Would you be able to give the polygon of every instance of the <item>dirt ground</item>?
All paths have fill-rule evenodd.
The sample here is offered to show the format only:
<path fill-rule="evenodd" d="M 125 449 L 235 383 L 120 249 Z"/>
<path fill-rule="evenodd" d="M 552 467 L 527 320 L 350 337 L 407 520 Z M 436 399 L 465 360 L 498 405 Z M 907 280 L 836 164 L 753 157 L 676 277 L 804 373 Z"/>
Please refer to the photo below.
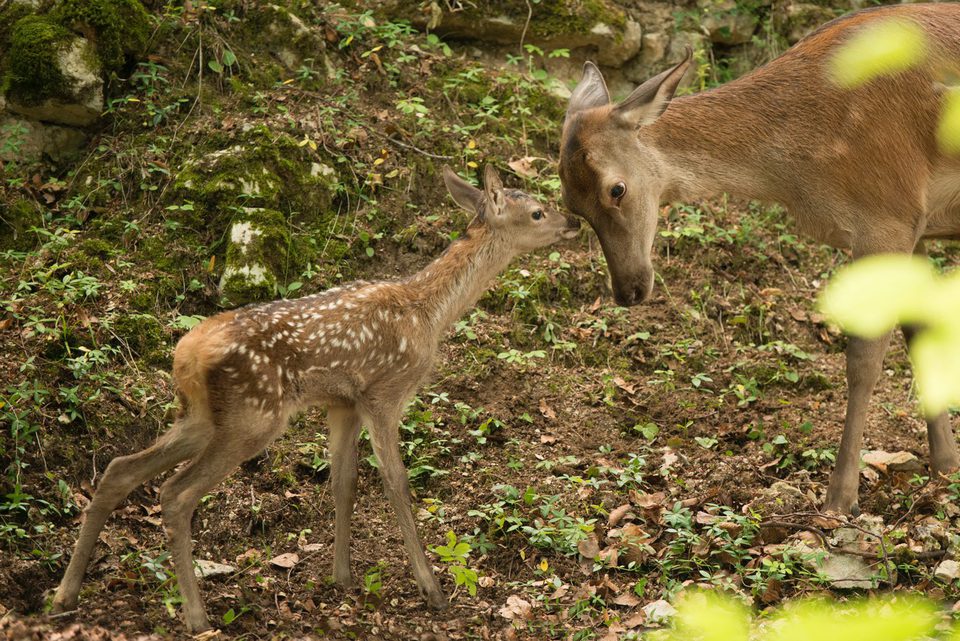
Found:
<path fill-rule="evenodd" d="M 326 467 L 322 411 L 311 412 L 202 500 L 194 519 L 195 558 L 230 565 L 228 573 L 200 581 L 206 608 L 222 639 L 636 639 L 666 624 L 664 606 L 693 586 L 730 591 L 762 612 L 794 597 L 827 594 L 840 598 L 889 590 L 920 592 L 954 609 L 959 582 L 934 575 L 941 560 L 956 553 L 959 481 L 928 479 L 924 423 L 918 418 L 907 355 L 900 339 L 894 342 L 870 409 L 865 449 L 915 454 L 916 462 L 863 464 L 860 517 L 846 527 L 817 515 L 841 432 L 845 402 L 843 336 L 816 312 L 816 297 L 846 254 L 796 238 L 786 214 L 775 207 L 723 200 L 664 207 L 657 247 L 657 285 L 652 301 L 631 309 L 616 308 L 606 287 L 606 269 L 595 236 L 586 229 L 578 239 L 517 260 L 443 344 L 434 376 L 412 405 L 401 428 L 418 527 L 451 604 L 442 613 L 429 611 L 417 593 L 395 521 L 364 439 L 353 539 L 353 570 L 360 586 L 344 592 L 330 582 L 333 504 Z M 32 500 L 4 516 L 5 538 L 0 553 L 0 639 L 173 639 L 185 637 L 157 499 L 161 477 L 136 490 L 107 524 L 90 565 L 77 611 L 51 618 L 43 613 L 71 553 L 82 509 L 110 459 L 148 445 L 167 424 L 171 399 L 169 356 L 183 329 L 167 322 L 178 313 L 216 313 L 216 276 L 206 270 L 210 255 L 171 235 L 169 254 L 190 258 L 177 266 L 152 265 L 140 252 L 149 236 L 167 234 L 165 188 L 147 197 L 140 235 L 91 268 L 107 285 L 96 299 L 60 304 L 54 296 L 23 299 L 0 317 L 1 379 L 5 387 L 27 379 L 24 361 L 41 366 L 36 376 L 54 394 L 35 408 L 40 431 L 28 441 L 21 481 Z M 389 222 L 370 259 L 359 250 L 342 258 L 320 257 L 323 274 L 302 288 L 305 295 L 353 277 L 395 277 L 426 265 L 464 225 L 435 178 L 439 162 L 422 154 L 431 132 L 419 136 L 392 108 L 397 91 L 420 87 L 437 120 L 451 127 L 455 117 L 427 82 L 441 65 L 419 34 L 403 36 L 419 58 L 395 83 L 378 77 L 369 57 L 335 43 L 345 41 L 324 19 L 338 65 L 361 86 L 358 100 L 340 88 L 273 88 L 265 115 L 225 90 L 222 102 L 146 132 L 153 143 L 161 133 L 190 143 L 148 153 L 176 168 L 184 147 L 240 135 L 246 121 L 318 142 L 356 162 L 400 171 L 399 178 L 353 204 L 360 230 L 374 231 L 372 217 L 388 212 Z M 85 403 L 83 420 L 59 420 L 68 405 L 55 397 L 74 384 L 59 339 L 35 334 L 25 309 L 31 305 L 112 340 L 97 319 L 127 306 L 132 294 L 119 289 L 117 271 L 147 287 L 167 271 L 201 286 L 158 296 L 157 317 L 165 320 L 159 359 L 148 362 L 134 344 L 111 362 L 103 393 Z M 545 159 L 533 179 L 507 178 L 517 188 L 554 178 L 558 129 L 555 110 L 520 144 L 492 126 L 467 135 L 442 130 L 444 148 L 475 149 L 500 166 L 530 155 Z M 3 272 L 3 289 L 82 254 L 37 249 Z M 98 145 L 145 154 L 144 130 L 118 122 L 99 133 Z M 399 130 L 419 151 L 371 138 L 341 140 L 357 118 L 379 131 Z M 819 570 L 825 552 L 861 561 L 853 588 Z M 16 189 L 39 199 L 51 193 L 50 212 L 63 214 L 69 191 L 51 190 L 45 175 Z M 332 110 L 336 130 L 311 123 L 318 106 L 333 107 L 342 98 L 356 111 Z M 91 220 L 128 215 L 120 195 L 91 210 Z M 437 550 L 451 533 L 470 546 L 467 555 L 452 560 Z M 956 247 L 932 245 L 932 258 L 948 268 L 958 261 Z M 73 222 L 78 241 L 98 236 L 84 221 Z M 476 571 L 476 579 L 455 586 L 457 568 Z M 543 196 L 557 206 L 558 193 L 545 188 Z"/>

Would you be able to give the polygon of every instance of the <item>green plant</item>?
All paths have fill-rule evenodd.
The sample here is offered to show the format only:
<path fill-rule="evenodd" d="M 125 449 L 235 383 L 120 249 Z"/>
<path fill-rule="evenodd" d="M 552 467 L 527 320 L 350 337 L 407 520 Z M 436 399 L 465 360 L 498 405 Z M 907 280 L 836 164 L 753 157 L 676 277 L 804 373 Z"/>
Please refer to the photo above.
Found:
<path fill-rule="evenodd" d="M 456 534 L 451 530 L 446 533 L 447 544 L 443 545 L 431 546 L 431 551 L 438 555 L 440 562 L 446 564 L 447 570 L 455 579 L 455 590 L 464 587 L 471 596 L 476 596 L 479 577 L 477 571 L 468 566 L 471 548 L 467 542 L 457 540 Z"/>

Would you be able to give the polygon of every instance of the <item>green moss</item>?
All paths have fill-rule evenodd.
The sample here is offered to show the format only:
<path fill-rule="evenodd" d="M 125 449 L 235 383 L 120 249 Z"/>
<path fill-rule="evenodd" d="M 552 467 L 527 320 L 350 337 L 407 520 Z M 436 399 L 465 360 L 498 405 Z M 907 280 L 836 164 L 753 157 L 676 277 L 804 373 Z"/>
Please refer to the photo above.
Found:
<path fill-rule="evenodd" d="M 29 231 L 33 227 L 40 227 L 42 223 L 42 215 L 33 202 L 26 199 L 18 199 L 6 211 L 0 214 L 0 250 L 12 249 L 19 250 L 30 250 L 37 244 L 37 236 Z"/>
<path fill-rule="evenodd" d="M 90 238 L 83 241 L 80 245 L 80 249 L 83 253 L 92 258 L 107 259 L 111 257 L 114 250 L 112 246 L 104 240 L 97 238 Z"/>
<path fill-rule="evenodd" d="M 26 3 L 13 3 L 0 11 L 0 51 L 7 51 L 9 40 L 11 36 L 14 25 L 21 19 L 31 14 L 32 10 L 31 6 Z"/>
<path fill-rule="evenodd" d="M 328 214 L 340 188 L 338 175 L 331 165 L 317 162 L 305 153 L 295 140 L 286 135 L 278 135 L 263 125 L 250 130 L 242 140 L 227 148 L 218 150 L 184 166 L 173 181 L 173 197 L 182 200 L 192 200 L 204 210 L 195 209 L 194 221 L 184 219 L 183 222 L 201 222 L 207 227 L 212 218 L 236 206 L 252 206 L 272 208 L 313 218 Z"/>
<path fill-rule="evenodd" d="M 122 314 L 112 319 L 111 326 L 118 338 L 125 342 L 134 354 L 142 358 L 152 365 L 160 365 L 165 363 L 168 357 L 167 352 L 167 342 L 163 326 L 153 315 L 139 313 L 141 314 Z"/>
<path fill-rule="evenodd" d="M 144 312 L 155 312 L 158 308 L 169 309 L 180 292 L 180 284 L 171 277 L 163 277 L 146 283 L 129 300 L 130 306 L 134 309 Z"/>
<path fill-rule="evenodd" d="M 37 104 L 48 98 L 62 96 L 67 93 L 66 82 L 58 64 L 59 53 L 73 37 L 71 33 L 48 17 L 31 15 L 18 20 L 11 30 L 10 43 L 3 65 L 6 73 L 2 87 L 16 100 L 25 104 Z"/>
<path fill-rule="evenodd" d="M 538 38 L 547 39 L 563 34 L 572 34 L 588 32 L 598 23 L 604 23 L 614 27 L 622 27 L 627 19 L 624 12 L 606 0 L 542 0 L 532 5 L 532 14 L 529 27 L 531 33 Z M 474 9 L 467 9 L 467 15 L 474 14 L 478 17 L 486 18 L 496 14 L 509 16 L 523 23 L 527 17 L 527 5 L 510 0 L 489 0 L 479 3 Z"/>
<path fill-rule="evenodd" d="M 99 60 L 104 73 L 120 70 L 124 65 L 126 56 L 136 56 L 144 50 L 150 30 L 150 19 L 139 0 L 62 0 L 50 15 L 57 22 L 95 42 Z"/>

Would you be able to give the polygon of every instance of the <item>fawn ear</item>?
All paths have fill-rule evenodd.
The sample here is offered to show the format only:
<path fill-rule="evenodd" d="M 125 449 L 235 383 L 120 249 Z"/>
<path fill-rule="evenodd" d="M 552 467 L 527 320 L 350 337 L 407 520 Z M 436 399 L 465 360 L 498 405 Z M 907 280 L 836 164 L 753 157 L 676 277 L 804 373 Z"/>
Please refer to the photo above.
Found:
<path fill-rule="evenodd" d="M 454 200 L 460 207 L 473 214 L 480 214 L 481 207 L 480 206 L 484 196 L 484 192 L 470 184 L 459 176 L 448 166 L 444 165 L 442 170 L 444 182 L 450 194 Z"/>
<path fill-rule="evenodd" d="M 484 214 L 488 216 L 491 215 L 499 215 L 503 210 L 505 203 L 505 195 L 503 191 L 503 185 L 496 169 L 492 164 L 487 164 L 484 173 L 484 189 L 487 205 Z"/>
<path fill-rule="evenodd" d="M 692 51 L 688 46 L 684 59 L 671 68 L 648 80 L 635 89 L 630 95 L 614 108 L 613 114 L 628 126 L 637 127 L 652 123 L 666 110 L 681 80 L 690 66 L 692 57 Z"/>

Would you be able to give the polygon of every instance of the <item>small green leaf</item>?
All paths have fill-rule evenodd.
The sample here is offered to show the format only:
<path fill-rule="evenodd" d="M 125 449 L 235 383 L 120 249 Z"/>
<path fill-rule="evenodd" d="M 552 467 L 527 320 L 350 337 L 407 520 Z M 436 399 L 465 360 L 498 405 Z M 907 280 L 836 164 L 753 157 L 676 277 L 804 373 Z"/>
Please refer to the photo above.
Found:
<path fill-rule="evenodd" d="M 216 59 L 212 59 L 208 61 L 208 67 L 213 71 L 218 74 L 222 74 L 224 67 Z"/>
<path fill-rule="evenodd" d="M 955 88 L 948 91 L 944 102 L 944 106 L 937 132 L 937 140 L 942 151 L 948 154 L 960 155 L 960 89 Z"/>
<path fill-rule="evenodd" d="M 889 19 L 869 24 L 860 30 L 843 45 L 839 47 L 829 63 L 829 73 L 836 84 L 843 88 L 855 88 L 883 75 L 899 73 L 919 64 L 926 58 L 926 37 L 920 25 L 903 20 Z"/>
<path fill-rule="evenodd" d="M 235 55 L 231 50 L 228 49 L 223 51 L 222 60 L 223 65 L 229 67 L 236 63 L 237 59 Z"/>
<path fill-rule="evenodd" d="M 927 261 L 916 257 L 901 255 L 878 255 L 860 259 L 839 271 L 833 278 L 821 296 L 819 303 L 820 310 L 850 333 L 867 338 L 879 337 L 891 329 L 899 322 L 920 322 L 926 317 L 933 295 L 934 281 L 932 269 Z"/>

